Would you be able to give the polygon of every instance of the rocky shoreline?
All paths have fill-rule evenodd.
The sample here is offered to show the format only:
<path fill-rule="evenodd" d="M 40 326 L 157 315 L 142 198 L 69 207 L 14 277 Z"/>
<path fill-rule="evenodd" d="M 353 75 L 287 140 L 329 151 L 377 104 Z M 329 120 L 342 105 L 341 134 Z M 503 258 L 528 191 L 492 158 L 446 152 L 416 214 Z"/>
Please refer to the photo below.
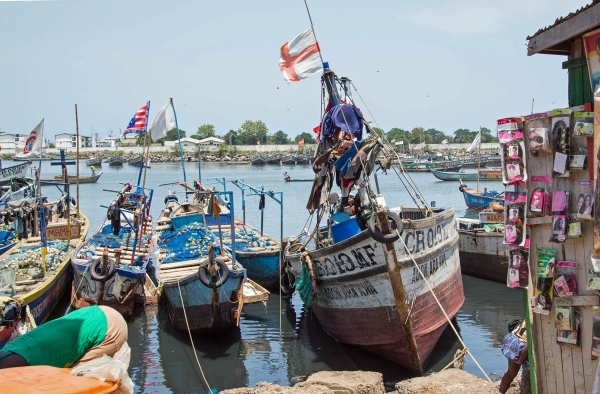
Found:
<path fill-rule="evenodd" d="M 202 154 L 200 157 L 202 162 L 241 162 L 250 161 L 252 154 L 226 154 L 222 156 L 215 154 Z M 149 155 L 151 163 L 171 163 L 180 162 L 181 156 L 167 152 L 163 153 L 152 153 Z M 104 161 L 114 156 L 114 153 L 103 151 L 95 154 L 83 153 L 79 155 L 80 160 L 86 160 L 92 158 L 100 158 Z M 137 158 L 141 154 L 125 153 L 120 155 L 126 162 L 131 159 Z M 198 156 L 186 154 L 183 159 L 187 162 L 198 162 Z M 1 157 L 2 160 L 12 160 L 12 155 L 8 154 L 3 154 Z M 69 153 L 68 157 L 73 157 Z M 35 162 L 35 158 L 31 160 Z M 267 151 L 266 154 L 270 154 Z"/>

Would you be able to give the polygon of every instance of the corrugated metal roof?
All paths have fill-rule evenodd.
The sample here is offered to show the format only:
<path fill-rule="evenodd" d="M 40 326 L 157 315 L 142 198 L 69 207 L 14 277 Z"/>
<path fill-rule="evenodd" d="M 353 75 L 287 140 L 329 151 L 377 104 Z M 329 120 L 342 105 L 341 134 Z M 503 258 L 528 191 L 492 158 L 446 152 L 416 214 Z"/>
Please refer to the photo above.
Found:
<path fill-rule="evenodd" d="M 594 0 L 589 4 L 582 7 L 574 12 L 569 13 L 567 16 L 558 18 L 556 20 L 552 25 L 539 29 L 536 33 L 528 37 L 525 39 L 529 40 L 535 37 L 543 32 L 548 30 L 558 25 L 575 16 L 589 8 L 595 5 L 600 3 L 600 0 Z"/>

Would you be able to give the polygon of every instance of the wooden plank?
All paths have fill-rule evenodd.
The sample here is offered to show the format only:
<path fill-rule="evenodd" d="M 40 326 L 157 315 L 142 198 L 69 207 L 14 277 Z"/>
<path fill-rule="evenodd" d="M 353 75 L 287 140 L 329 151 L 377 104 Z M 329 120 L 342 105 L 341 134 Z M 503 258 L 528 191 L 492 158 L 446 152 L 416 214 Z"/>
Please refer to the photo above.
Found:
<path fill-rule="evenodd" d="M 548 224 L 552 223 L 552 217 L 550 216 L 545 216 L 541 217 L 536 217 L 528 218 L 527 223 L 531 226 L 544 224 Z"/>
<path fill-rule="evenodd" d="M 575 37 L 580 35 L 589 30 L 596 28 L 600 19 L 600 8 L 598 3 L 576 15 L 531 38 L 528 43 L 528 56 L 547 50 Z"/>
<path fill-rule="evenodd" d="M 587 60 L 585 56 L 581 56 L 583 57 L 579 57 L 563 62 L 562 65 L 562 69 L 571 69 L 576 67 L 580 67 L 584 66 L 587 67 Z"/>

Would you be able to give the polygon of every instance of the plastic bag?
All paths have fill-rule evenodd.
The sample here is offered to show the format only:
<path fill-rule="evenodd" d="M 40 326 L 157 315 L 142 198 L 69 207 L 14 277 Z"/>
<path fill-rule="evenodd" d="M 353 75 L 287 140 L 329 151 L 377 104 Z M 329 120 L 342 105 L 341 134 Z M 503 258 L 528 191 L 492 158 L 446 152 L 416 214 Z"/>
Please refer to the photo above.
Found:
<path fill-rule="evenodd" d="M 529 280 L 529 269 L 528 265 L 529 257 L 529 253 L 528 249 L 523 248 L 512 245 L 509 245 L 509 265 L 507 281 L 507 286 L 513 288 L 527 288 Z"/>
<path fill-rule="evenodd" d="M 594 135 L 593 123 L 594 113 L 592 112 L 575 112 L 574 115 L 575 128 L 574 126 L 573 136 L 579 136 L 588 137 Z"/>
<path fill-rule="evenodd" d="M 576 275 L 578 263 L 570 261 L 558 261 L 556 264 L 554 278 L 554 297 L 560 297 L 573 296 L 577 295 L 577 277 Z"/>
<path fill-rule="evenodd" d="M 581 193 L 578 195 L 575 209 L 577 209 L 575 213 L 577 218 L 582 219 L 593 220 L 594 196 L 593 190 L 594 186 L 594 182 L 592 181 L 582 180 L 584 181 L 579 181 L 580 189 Z"/>
<path fill-rule="evenodd" d="M 504 214 L 505 234 L 504 243 L 520 246 L 524 246 L 525 242 L 526 213 L 527 203 L 527 194 L 525 189 L 521 189 L 514 185 L 508 185 L 505 190 L 505 207 Z"/>
<path fill-rule="evenodd" d="M 134 391 L 134 385 L 127 372 L 130 360 L 131 350 L 126 341 L 112 358 L 106 355 L 101 357 L 81 364 L 75 367 L 71 370 L 71 374 L 77 376 L 81 376 L 98 379 L 102 381 L 120 382 L 117 393 L 122 394 L 132 394 Z"/>
<path fill-rule="evenodd" d="M 525 116 L 525 131 L 526 129 L 529 143 L 529 150 L 535 157 L 541 152 L 551 152 L 549 132 L 550 121 L 546 113 L 539 113 Z"/>
<path fill-rule="evenodd" d="M 570 147 L 570 115 L 572 111 L 568 109 L 557 109 L 552 111 L 552 147 L 555 153 L 553 171 L 553 175 L 568 175 L 570 167 L 569 163 Z"/>
<path fill-rule="evenodd" d="M 551 176 L 531 176 L 531 185 L 532 189 L 529 207 L 528 216 L 533 217 L 547 216 L 550 212 L 550 196 L 549 189 L 553 180 Z"/>
<path fill-rule="evenodd" d="M 498 132 L 500 143 L 502 166 L 503 182 L 506 184 L 519 182 L 527 180 L 526 163 L 526 157 L 524 153 L 524 134 L 522 128 L 522 118 L 498 119 Z"/>
<path fill-rule="evenodd" d="M 564 243 L 566 239 L 568 219 L 569 219 L 569 203 L 570 191 L 557 190 L 553 192 L 552 201 L 552 212 L 553 216 L 552 227 L 552 235 L 549 240 L 550 242 L 559 243 Z"/>

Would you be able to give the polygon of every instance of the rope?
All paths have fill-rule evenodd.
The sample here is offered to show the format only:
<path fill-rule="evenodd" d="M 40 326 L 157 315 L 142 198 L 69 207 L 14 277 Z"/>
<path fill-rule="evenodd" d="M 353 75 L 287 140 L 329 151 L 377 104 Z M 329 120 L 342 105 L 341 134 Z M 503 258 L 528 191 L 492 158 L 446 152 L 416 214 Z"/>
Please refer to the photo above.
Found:
<path fill-rule="evenodd" d="M 457 369 L 464 369 L 465 362 L 464 357 L 468 352 L 469 351 L 468 347 L 463 349 L 458 349 L 455 354 L 453 361 L 452 361 L 441 370 L 442 371 L 446 370 L 452 366 Z"/>
<path fill-rule="evenodd" d="M 489 377 L 480 365 L 472 354 L 468 349 L 466 345 L 463 341 L 440 302 L 433 290 L 429 282 L 416 262 L 412 253 L 408 251 L 408 249 L 403 239 L 396 228 L 396 232 L 401 240 L 406 252 L 407 252 L 423 280 L 426 284 L 448 322 L 458 339 L 461 343 L 464 349 L 469 355 L 474 362 L 489 382 L 493 383 Z"/>
<path fill-rule="evenodd" d="M 181 292 L 179 278 L 177 281 L 179 292 L 181 302 L 185 320 L 194 354 L 201 374 L 205 384 L 209 391 L 210 392 L 212 392 L 212 390 L 206 379 L 199 360 L 197 355 L 192 336 L 188 321 L 185 307 L 184 302 Z"/>
<path fill-rule="evenodd" d="M 74 301 L 81 286 L 84 280 L 84 278 L 88 270 L 91 265 L 91 263 L 89 264 L 87 264 L 83 274 L 82 273 L 81 279 L 77 288 L 65 313 L 66 316 L 70 311 L 72 307 Z"/>

